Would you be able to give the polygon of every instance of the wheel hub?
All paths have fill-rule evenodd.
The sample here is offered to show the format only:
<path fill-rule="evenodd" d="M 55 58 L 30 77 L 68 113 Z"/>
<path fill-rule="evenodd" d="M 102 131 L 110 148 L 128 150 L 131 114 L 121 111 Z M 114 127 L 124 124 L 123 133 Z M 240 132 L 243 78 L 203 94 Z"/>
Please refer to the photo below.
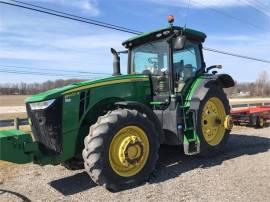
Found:
<path fill-rule="evenodd" d="M 109 158 L 112 169 L 118 174 L 122 176 L 127 177 L 132 176 L 138 173 L 144 166 L 148 158 L 149 152 L 149 144 L 147 136 L 145 132 L 140 128 L 136 126 L 128 126 L 121 129 L 114 137 L 111 143 L 109 151 Z"/>
<path fill-rule="evenodd" d="M 231 116 L 229 115 L 227 115 L 225 119 L 224 125 L 225 129 L 230 130 L 232 130 L 233 126 L 233 121 Z"/>
<path fill-rule="evenodd" d="M 131 165 L 133 165 L 139 162 L 143 155 L 144 149 L 141 139 L 135 136 L 126 137 L 119 148 L 119 152 L 118 153 L 120 162 L 125 166 L 127 167 Z"/>

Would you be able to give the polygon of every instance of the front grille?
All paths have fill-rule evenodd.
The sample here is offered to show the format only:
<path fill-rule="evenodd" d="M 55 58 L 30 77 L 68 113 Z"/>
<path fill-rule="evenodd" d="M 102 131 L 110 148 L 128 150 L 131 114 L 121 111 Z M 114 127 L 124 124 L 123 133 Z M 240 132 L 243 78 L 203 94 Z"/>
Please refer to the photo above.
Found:
<path fill-rule="evenodd" d="M 63 103 L 62 98 L 57 98 L 53 104 L 47 108 L 42 110 L 31 110 L 30 105 L 28 104 L 26 105 L 28 116 L 31 120 L 32 122 L 32 126 L 31 126 L 34 137 L 37 142 L 40 143 L 42 149 L 43 149 L 48 152 L 53 153 L 60 153 L 62 150 L 62 107 Z"/>

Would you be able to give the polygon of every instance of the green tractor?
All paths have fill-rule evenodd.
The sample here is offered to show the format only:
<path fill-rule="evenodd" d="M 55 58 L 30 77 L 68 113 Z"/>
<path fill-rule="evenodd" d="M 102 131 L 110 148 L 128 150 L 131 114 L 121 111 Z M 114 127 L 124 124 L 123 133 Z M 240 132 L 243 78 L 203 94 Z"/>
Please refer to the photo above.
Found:
<path fill-rule="evenodd" d="M 113 191 L 117 191 L 138 185 L 147 180 L 154 169 L 158 158 L 159 147 L 162 144 L 183 146 L 185 155 L 194 155 L 198 154 L 209 156 L 216 154 L 222 150 L 228 139 L 232 125 L 229 102 L 223 89 L 234 86 L 234 80 L 228 74 L 218 74 L 214 69 L 221 69 L 220 65 L 211 66 L 207 68 L 203 57 L 202 45 L 206 37 L 204 33 L 190 29 L 174 26 L 172 17 L 169 21 L 170 25 L 166 28 L 139 35 L 123 42 L 126 51 L 118 52 L 111 48 L 113 59 L 113 76 L 103 79 L 75 83 L 61 88 L 54 89 L 29 97 L 26 101 L 27 112 L 32 131 L 31 135 L 19 130 L 8 130 L 0 132 L 0 160 L 12 162 L 20 164 L 32 162 L 41 165 L 57 165 L 61 164 L 70 169 L 75 169 L 83 167 L 95 183 Z M 121 75 L 119 53 L 128 53 L 127 75 Z"/>

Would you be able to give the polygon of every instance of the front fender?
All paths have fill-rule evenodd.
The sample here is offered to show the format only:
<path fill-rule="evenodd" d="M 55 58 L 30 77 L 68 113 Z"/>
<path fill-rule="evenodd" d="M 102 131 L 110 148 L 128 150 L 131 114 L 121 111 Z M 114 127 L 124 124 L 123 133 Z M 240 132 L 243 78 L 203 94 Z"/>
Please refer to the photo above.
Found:
<path fill-rule="evenodd" d="M 134 109 L 142 113 L 146 114 L 147 117 L 154 123 L 156 128 L 157 128 L 157 131 L 159 134 L 161 144 L 164 140 L 164 136 L 161 123 L 157 116 L 156 115 L 151 108 L 144 104 L 139 102 L 133 101 L 122 101 L 120 102 L 116 102 L 115 105 L 116 106 L 121 108 Z"/>

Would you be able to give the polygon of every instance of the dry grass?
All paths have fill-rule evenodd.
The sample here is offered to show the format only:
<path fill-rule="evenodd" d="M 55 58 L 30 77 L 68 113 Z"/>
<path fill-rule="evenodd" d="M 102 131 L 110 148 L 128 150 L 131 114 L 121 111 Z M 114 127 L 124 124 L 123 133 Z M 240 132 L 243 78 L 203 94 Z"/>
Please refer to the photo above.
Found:
<path fill-rule="evenodd" d="M 19 106 L 24 105 L 24 100 L 29 96 L 21 95 L 0 95 L 0 106 Z M 25 113 L 6 113 L 0 115 L 0 120 L 12 119 L 19 118 L 27 118 L 27 114 Z M 31 131 L 31 130 L 30 126 L 20 126 L 20 130 L 30 133 Z M 14 129 L 14 126 L 10 126 L 12 127 L 2 127 L 1 126 L 0 131 L 5 130 Z"/>
<path fill-rule="evenodd" d="M 24 105 L 24 100 L 29 96 L 21 95 L 0 95 L 0 106 L 20 106 Z M 27 118 L 27 114 L 25 113 L 5 113 L 0 115 L 0 120 L 14 119 L 17 118 Z M 27 132 L 31 131 L 29 126 L 21 126 L 20 129 Z M 1 127 L 0 130 L 14 129 L 14 127 Z"/>
<path fill-rule="evenodd" d="M 0 116 L 0 120 L 13 119 L 18 118 L 22 118 L 20 119 L 25 118 L 27 118 L 27 114 L 25 113 L 9 113 L 5 114 L 1 114 Z"/>
<path fill-rule="evenodd" d="M 30 96 L 28 95 L 0 95 L 0 106 L 23 106 L 24 104 L 25 99 Z"/>

